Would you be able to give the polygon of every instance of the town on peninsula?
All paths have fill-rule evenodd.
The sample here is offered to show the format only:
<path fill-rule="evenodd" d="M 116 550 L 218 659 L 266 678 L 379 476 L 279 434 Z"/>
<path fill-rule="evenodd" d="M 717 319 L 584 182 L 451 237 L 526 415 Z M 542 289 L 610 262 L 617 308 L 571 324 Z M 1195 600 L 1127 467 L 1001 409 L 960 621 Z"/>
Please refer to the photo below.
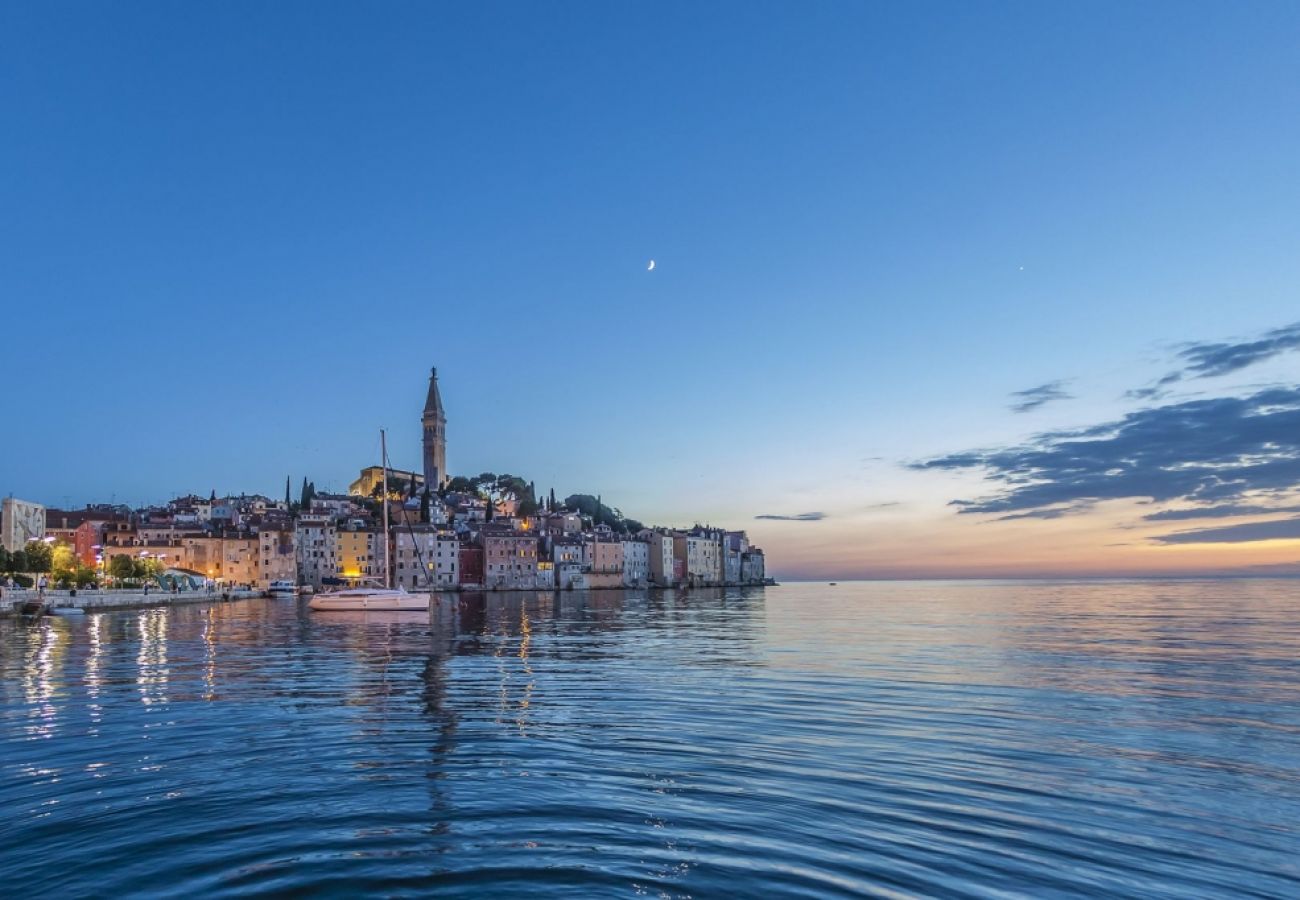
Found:
<path fill-rule="evenodd" d="M 388 584 L 410 591 L 487 591 L 740 586 L 768 584 L 763 551 L 751 545 L 745 532 L 705 525 L 683 528 L 646 526 L 604 503 L 601 497 L 578 493 L 558 500 L 553 489 L 541 496 L 532 483 L 509 473 L 449 476 L 446 463 L 446 416 L 435 369 L 431 371 L 422 417 L 422 467 L 418 472 L 375 464 L 362 469 L 346 494 L 319 492 L 307 478 L 296 487 L 287 478 L 283 496 L 199 494 L 177 497 L 163 505 L 137 508 L 114 504 L 90 504 L 81 509 L 58 509 L 8 496 L 0 512 L 0 586 L 44 585 L 64 590 L 146 583 L 168 593 L 217 590 L 265 592 L 286 583 L 313 593 L 367 584 Z"/>

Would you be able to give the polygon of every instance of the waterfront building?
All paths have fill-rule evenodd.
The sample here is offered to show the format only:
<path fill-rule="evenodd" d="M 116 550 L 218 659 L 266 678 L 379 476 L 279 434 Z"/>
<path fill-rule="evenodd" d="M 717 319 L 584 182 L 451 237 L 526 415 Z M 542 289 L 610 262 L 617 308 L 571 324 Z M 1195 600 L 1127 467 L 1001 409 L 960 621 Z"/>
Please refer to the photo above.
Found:
<path fill-rule="evenodd" d="M 631 587 L 642 587 L 648 584 L 650 576 L 649 569 L 650 546 L 648 542 L 638 539 L 625 539 L 621 541 L 623 561 L 622 578 L 623 585 Z"/>
<path fill-rule="evenodd" d="M 647 529 L 639 534 L 648 545 L 648 567 L 650 583 L 662 587 L 672 587 L 681 581 L 681 573 L 675 569 L 674 539 L 671 534 Z"/>
<path fill-rule="evenodd" d="M 327 577 L 332 580 L 337 577 L 337 529 L 332 519 L 324 515 L 312 514 L 299 516 L 296 522 L 295 532 L 298 566 L 298 582 L 318 590 L 323 586 Z"/>
<path fill-rule="evenodd" d="M 721 546 L 716 532 L 706 529 L 697 528 L 688 533 L 674 535 L 674 557 L 683 563 L 685 583 L 691 586 L 704 586 L 720 584 L 722 579 L 721 560 Z"/>
<path fill-rule="evenodd" d="M 462 588 L 482 588 L 485 581 L 485 565 L 483 548 L 466 542 L 461 542 L 458 554 L 459 568 L 459 583 Z"/>
<path fill-rule="evenodd" d="M 536 587 L 540 590 L 551 590 L 557 587 L 555 566 L 553 562 L 540 558 L 537 562 Z"/>
<path fill-rule="evenodd" d="M 739 584 L 742 580 L 742 558 L 744 553 L 748 551 L 748 540 L 744 531 L 728 531 L 722 533 L 721 542 L 721 555 L 722 581 L 726 584 Z"/>
<path fill-rule="evenodd" d="M 259 530 L 257 534 L 258 546 L 258 573 L 257 586 L 263 590 L 269 590 L 271 582 L 278 581 L 296 582 L 297 574 L 297 559 L 295 539 L 295 530 L 291 527 L 285 528 L 267 528 Z"/>
<path fill-rule="evenodd" d="M 256 586 L 260 581 L 260 537 L 256 535 L 241 535 L 220 538 L 222 563 L 218 578 L 229 585 Z M 178 565 L 194 570 L 194 566 L 187 566 L 182 558 Z"/>
<path fill-rule="evenodd" d="M 621 541 L 609 539 L 603 536 L 596 537 L 583 543 L 584 556 L 583 561 L 588 572 L 592 574 L 607 575 L 622 575 L 623 565 L 623 546 Z"/>
<path fill-rule="evenodd" d="M 394 536 L 394 584 L 410 590 L 427 590 L 452 587 L 459 583 L 460 542 L 455 535 L 432 525 L 420 525 L 398 530 Z"/>
<path fill-rule="evenodd" d="M 335 537 L 337 577 L 354 583 L 366 578 L 383 579 L 385 575 L 384 544 L 380 529 L 362 526 L 354 522 L 336 527 Z"/>
<path fill-rule="evenodd" d="M 534 588 L 536 584 L 537 540 L 535 536 L 497 528 L 487 523 L 480 534 L 484 553 L 484 586 L 490 589 L 513 589 Z"/>
<path fill-rule="evenodd" d="M 766 580 L 764 552 L 757 548 L 751 548 L 742 554 L 741 565 L 741 581 L 746 584 L 761 584 Z"/>

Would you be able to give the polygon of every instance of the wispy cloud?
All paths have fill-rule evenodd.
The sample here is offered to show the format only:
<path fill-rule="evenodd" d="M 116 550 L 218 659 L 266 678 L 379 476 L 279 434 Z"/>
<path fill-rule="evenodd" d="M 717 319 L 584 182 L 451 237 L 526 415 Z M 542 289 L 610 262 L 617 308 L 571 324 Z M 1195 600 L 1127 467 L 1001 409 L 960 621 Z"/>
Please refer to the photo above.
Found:
<path fill-rule="evenodd" d="M 1255 504 L 1225 504 L 1221 505 L 1164 510 L 1143 516 L 1145 521 L 1173 521 L 1232 517 L 1278 513 L 1289 513 L 1300 512 L 1300 506 L 1270 506 Z"/>
<path fill-rule="evenodd" d="M 1186 362 L 1185 373 L 1192 377 L 1209 377 L 1225 375 L 1292 350 L 1300 349 L 1300 321 L 1290 325 L 1270 330 L 1257 339 L 1237 342 L 1204 342 L 1191 344 L 1183 348 L 1177 356 Z"/>
<path fill-rule="evenodd" d="M 798 514 L 764 514 L 756 515 L 754 519 L 761 520 L 792 521 L 804 522 L 819 521 L 828 518 L 824 512 L 810 512 Z"/>
<path fill-rule="evenodd" d="M 1007 521 L 1031 519 L 1044 520 L 1052 520 L 1062 518 L 1066 516 L 1086 511 L 1094 505 L 1089 502 L 1067 506 L 1057 506 L 1010 514 L 998 517 L 995 521 Z"/>
<path fill-rule="evenodd" d="M 1009 408 L 1016 413 L 1026 413 L 1036 409 L 1050 402 L 1072 398 L 1064 389 L 1064 381 L 1057 380 L 1024 390 L 1013 392 L 1010 397 L 1014 398 Z"/>
<path fill-rule="evenodd" d="M 1293 350 L 1300 350 L 1300 321 L 1292 324 L 1272 329 L 1253 339 L 1237 341 L 1194 342 L 1182 345 L 1175 355 L 1181 367 L 1168 373 L 1149 386 L 1128 391 L 1125 396 L 1130 399 L 1145 401 L 1161 399 L 1168 396 L 1170 387 L 1187 379 L 1201 379 L 1226 375 Z"/>
<path fill-rule="evenodd" d="M 1285 539 L 1300 539 L 1300 516 L 1289 519 L 1247 523 L 1179 532 L 1153 537 L 1155 541 L 1167 544 L 1205 543 L 1240 543 L 1266 540 Z"/>
<path fill-rule="evenodd" d="M 1096 501 L 1128 498 L 1158 502 L 1241 503 L 1254 493 L 1286 490 L 1300 485 L 1300 387 L 1264 389 L 1248 396 L 1201 399 L 1135 411 L 1116 421 L 1072 431 L 1041 434 L 1025 444 L 996 449 L 957 453 L 912 464 L 912 468 L 922 470 L 981 470 L 1002 489 L 987 497 L 953 502 L 963 514 L 990 513 L 1015 514 L 1066 506 L 1075 512 Z"/>

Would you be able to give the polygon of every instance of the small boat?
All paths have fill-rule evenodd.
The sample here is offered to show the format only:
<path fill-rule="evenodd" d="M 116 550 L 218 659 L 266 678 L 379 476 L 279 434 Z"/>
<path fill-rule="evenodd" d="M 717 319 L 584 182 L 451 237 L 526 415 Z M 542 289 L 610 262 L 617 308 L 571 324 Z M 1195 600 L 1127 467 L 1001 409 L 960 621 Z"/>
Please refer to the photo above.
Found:
<path fill-rule="evenodd" d="M 82 616 L 86 613 L 83 608 L 72 606 L 51 606 L 46 609 L 46 614 L 49 615 L 64 617 L 71 616 Z"/>
<path fill-rule="evenodd" d="M 297 591 L 295 583 L 290 580 L 272 580 L 268 587 L 268 593 L 271 598 L 291 598 L 296 596 Z"/>
<path fill-rule="evenodd" d="M 837 586 L 838 583 L 836 582 L 829 582 L 829 586 Z"/>
<path fill-rule="evenodd" d="M 315 595 L 308 603 L 310 609 L 318 611 L 428 611 L 430 604 L 430 595 L 426 593 L 409 593 L 402 589 L 376 588 L 363 587 Z"/>

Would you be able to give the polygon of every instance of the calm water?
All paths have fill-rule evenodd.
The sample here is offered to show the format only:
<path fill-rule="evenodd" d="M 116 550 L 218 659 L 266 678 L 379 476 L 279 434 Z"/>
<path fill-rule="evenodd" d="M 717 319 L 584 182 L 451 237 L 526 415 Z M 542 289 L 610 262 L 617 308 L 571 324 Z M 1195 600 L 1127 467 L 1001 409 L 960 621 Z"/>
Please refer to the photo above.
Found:
<path fill-rule="evenodd" d="M 453 598 L 436 614 L 312 614 L 290 601 L 258 601 L 0 625 L 0 876 L 6 896 L 420 895 L 475 896 L 1064 896 L 1300 896 L 1300 581 L 1158 583 L 926 583 L 795 585 L 749 591 Z"/>

